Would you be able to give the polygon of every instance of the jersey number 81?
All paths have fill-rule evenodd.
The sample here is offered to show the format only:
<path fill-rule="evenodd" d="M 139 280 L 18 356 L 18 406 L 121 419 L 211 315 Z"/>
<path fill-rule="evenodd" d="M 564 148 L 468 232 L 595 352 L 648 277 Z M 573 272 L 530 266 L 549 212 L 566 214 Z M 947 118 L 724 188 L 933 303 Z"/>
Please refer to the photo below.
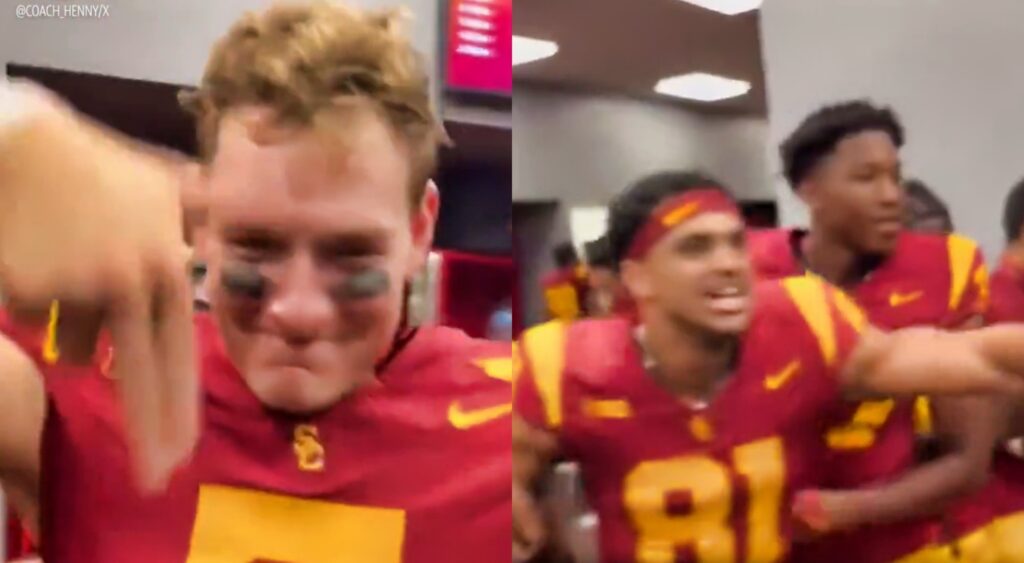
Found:
<path fill-rule="evenodd" d="M 779 559 L 784 551 L 779 531 L 780 510 L 785 480 L 785 462 L 783 441 L 774 437 L 738 446 L 732 450 L 731 467 L 709 456 L 684 456 L 640 463 L 626 476 L 624 488 L 624 502 L 638 535 L 636 557 L 637 563 L 673 563 L 679 549 L 692 549 L 700 563 L 738 563 L 737 534 L 729 524 L 733 506 L 733 473 L 743 476 L 749 487 L 749 501 L 746 519 L 746 563 L 769 563 Z M 667 510 L 667 496 L 673 493 L 689 494 L 691 509 L 685 514 L 669 514 Z"/>

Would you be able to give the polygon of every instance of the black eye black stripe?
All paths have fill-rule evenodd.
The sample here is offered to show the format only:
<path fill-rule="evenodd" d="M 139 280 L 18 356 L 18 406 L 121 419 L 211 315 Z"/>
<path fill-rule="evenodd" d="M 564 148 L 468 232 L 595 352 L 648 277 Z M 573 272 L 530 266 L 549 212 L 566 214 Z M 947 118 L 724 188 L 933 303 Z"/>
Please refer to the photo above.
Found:
<path fill-rule="evenodd" d="M 369 269 L 350 275 L 342 282 L 336 285 L 332 290 L 332 295 L 335 299 L 344 300 L 358 300 L 374 298 L 384 294 L 390 289 L 390 277 L 386 271 L 378 269 Z"/>
<path fill-rule="evenodd" d="M 227 263 L 222 267 L 221 276 L 221 285 L 230 293 L 237 296 L 252 299 L 260 299 L 265 296 L 269 283 L 256 266 L 238 263 Z"/>
<path fill-rule="evenodd" d="M 223 266 L 221 272 L 221 284 L 229 293 L 238 297 L 250 299 L 262 299 L 268 293 L 271 283 L 260 271 L 257 266 L 243 263 L 231 262 Z M 390 288 L 390 277 L 386 271 L 378 269 L 369 269 L 350 275 L 330 289 L 331 297 L 337 300 L 359 300 L 375 298 L 387 292 Z"/>

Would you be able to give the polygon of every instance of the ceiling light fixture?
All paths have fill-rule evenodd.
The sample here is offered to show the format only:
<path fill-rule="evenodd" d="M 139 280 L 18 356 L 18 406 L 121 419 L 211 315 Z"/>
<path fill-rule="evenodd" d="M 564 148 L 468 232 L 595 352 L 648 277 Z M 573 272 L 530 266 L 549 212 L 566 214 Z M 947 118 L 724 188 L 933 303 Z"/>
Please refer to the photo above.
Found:
<path fill-rule="evenodd" d="M 681 0 L 700 7 L 727 15 L 735 15 L 750 11 L 757 10 L 762 4 L 764 0 Z"/>
<path fill-rule="evenodd" d="M 711 74 L 698 72 L 669 77 L 659 80 L 654 89 L 658 93 L 670 96 L 704 102 L 712 102 L 745 95 L 751 88 L 751 84 L 746 81 L 723 77 Z"/>
<path fill-rule="evenodd" d="M 551 57 L 558 52 L 558 45 L 554 42 L 512 35 L 512 66 L 528 63 Z"/>

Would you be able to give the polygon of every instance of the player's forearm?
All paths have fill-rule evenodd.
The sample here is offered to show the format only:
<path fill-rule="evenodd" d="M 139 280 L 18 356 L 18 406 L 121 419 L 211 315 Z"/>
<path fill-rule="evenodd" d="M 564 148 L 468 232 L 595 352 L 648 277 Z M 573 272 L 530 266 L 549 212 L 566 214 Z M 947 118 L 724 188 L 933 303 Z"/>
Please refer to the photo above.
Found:
<path fill-rule="evenodd" d="M 929 328 L 904 329 L 885 334 L 880 333 L 866 336 L 851 358 L 852 367 L 843 375 L 848 386 L 860 391 L 891 396 L 906 396 L 920 394 L 941 395 L 996 394 L 1021 394 L 1024 390 L 1024 325 L 1004 325 L 956 333 Z"/>
<path fill-rule="evenodd" d="M 967 333 L 973 342 L 979 354 L 993 369 L 1010 376 L 1019 381 L 1024 381 L 1024 323 L 994 325 L 973 331 Z"/>
<path fill-rule="evenodd" d="M 847 491 L 826 491 L 822 493 L 822 503 L 829 513 L 830 518 L 838 529 L 851 529 L 867 524 L 885 524 L 922 516 L 937 515 L 953 501 L 980 486 L 985 480 L 975 478 L 977 474 L 969 460 L 957 455 L 949 455 L 914 469 L 892 482 L 867 488 Z"/>
<path fill-rule="evenodd" d="M 526 491 L 534 491 L 544 476 L 548 474 L 551 467 L 555 446 L 553 437 L 549 436 L 544 432 L 531 426 L 518 416 L 513 416 L 512 442 L 513 462 L 513 477 L 516 483 Z"/>
<path fill-rule="evenodd" d="M 545 543 L 549 534 L 542 510 L 536 496 L 537 489 L 542 476 L 546 474 L 550 466 L 550 459 L 547 455 L 543 433 L 533 428 L 518 416 L 514 416 L 512 436 L 513 472 L 512 494 L 513 520 L 513 561 L 517 563 L 532 560 Z"/>

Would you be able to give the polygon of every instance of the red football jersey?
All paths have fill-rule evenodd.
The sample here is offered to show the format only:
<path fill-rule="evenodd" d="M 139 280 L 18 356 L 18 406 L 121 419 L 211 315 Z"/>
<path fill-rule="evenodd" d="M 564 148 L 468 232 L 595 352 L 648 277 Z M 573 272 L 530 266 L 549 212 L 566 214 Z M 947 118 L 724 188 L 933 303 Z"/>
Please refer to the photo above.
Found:
<path fill-rule="evenodd" d="M 943 236 L 907 232 L 901 235 L 894 252 L 849 293 L 865 311 L 874 325 L 890 329 L 924 325 L 954 328 L 983 313 L 988 302 L 988 279 L 984 260 L 975 242 L 958 235 Z M 835 488 L 852 488 L 893 478 L 907 471 L 914 463 L 915 427 L 913 402 L 886 400 L 847 405 L 846 423 L 830 430 L 825 436 L 832 450 L 827 486 Z M 799 560 L 867 563 L 888 562 L 943 538 L 943 522 L 938 518 L 924 518 L 882 526 L 868 526 L 851 533 L 837 534 L 796 550 Z M 755 268 L 760 276 L 770 278 L 804 272 L 796 251 L 803 232 L 779 229 L 751 233 L 750 244 Z"/>
<path fill-rule="evenodd" d="M 586 266 L 578 265 L 552 271 L 541 280 L 549 316 L 553 319 L 571 321 L 583 316 L 586 311 L 586 305 L 589 288 L 588 276 Z"/>
<path fill-rule="evenodd" d="M 993 273 L 991 279 L 991 286 L 992 300 L 987 314 L 989 322 L 1024 322 L 1024 266 L 1009 256 L 1004 256 L 1001 260 L 999 265 Z"/>
<path fill-rule="evenodd" d="M 649 378 L 630 323 L 622 319 L 587 320 L 569 325 L 555 322 L 527 331 L 520 343 L 522 371 L 516 383 L 516 413 L 529 424 L 552 431 L 558 438 L 562 456 L 578 461 L 588 501 L 598 514 L 602 562 L 722 561 L 767 562 L 783 561 L 789 549 L 791 492 L 820 483 L 820 468 L 824 451 L 821 436 L 830 423 L 828 415 L 840 396 L 836 374 L 857 341 L 863 316 L 850 300 L 813 277 L 801 277 L 765 284 L 757 289 L 752 324 L 743 339 L 736 369 L 707 408 L 690 408 Z"/>
<path fill-rule="evenodd" d="M 1000 448 L 994 455 L 992 465 L 992 477 L 982 490 L 959 502 L 948 511 L 948 522 L 959 541 L 966 561 L 973 556 L 991 558 L 996 545 L 1001 561 L 1024 561 L 1024 461 L 1006 449 Z M 1009 256 L 1004 256 L 990 278 L 991 302 L 985 315 L 989 323 L 1009 322 L 1024 322 L 1024 274 L 1022 265 Z"/>
<path fill-rule="evenodd" d="M 197 326 L 204 391 L 203 431 L 192 461 L 174 476 L 166 493 L 148 499 L 135 493 L 112 381 L 104 377 L 73 377 L 77 368 L 57 366 L 64 377 L 48 377 L 49 408 L 43 440 L 42 508 L 43 556 L 48 563 L 130 561 L 152 563 L 235 561 L 411 563 L 509 561 L 511 400 L 512 361 L 509 346 L 469 339 L 462 332 L 441 328 L 422 328 L 379 376 L 377 385 L 358 392 L 319 416 L 299 417 L 270 413 L 257 401 L 225 354 L 213 322 L 201 318 Z"/>

